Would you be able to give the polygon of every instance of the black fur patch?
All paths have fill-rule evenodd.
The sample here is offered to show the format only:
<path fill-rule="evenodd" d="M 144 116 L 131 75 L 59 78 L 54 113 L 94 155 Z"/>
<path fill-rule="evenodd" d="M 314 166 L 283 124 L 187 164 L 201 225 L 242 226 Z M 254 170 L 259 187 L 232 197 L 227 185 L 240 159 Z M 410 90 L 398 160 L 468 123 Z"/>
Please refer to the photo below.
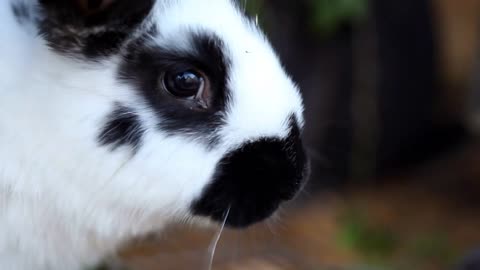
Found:
<path fill-rule="evenodd" d="M 32 19 L 32 15 L 29 9 L 26 5 L 25 3 L 13 3 L 11 6 L 12 11 L 16 19 L 19 24 L 23 24 L 31 20 Z"/>
<path fill-rule="evenodd" d="M 71 56 L 78 57 L 80 56 L 89 59 L 95 59 L 109 56 L 118 52 L 127 39 L 134 31 L 148 16 L 154 4 L 154 0 L 142 0 L 138 1 L 124 0 L 113 1 L 111 6 L 100 12 L 89 14 L 85 14 L 80 8 L 75 5 L 75 1 L 55 0 L 40 0 L 42 15 L 38 23 L 39 32 L 46 40 L 51 48 L 58 52 Z"/>
<path fill-rule="evenodd" d="M 102 145 L 111 146 L 113 151 L 114 150 L 121 146 L 130 146 L 136 150 L 140 145 L 145 131 L 137 114 L 130 108 L 117 104 L 113 112 L 107 117 L 107 121 L 100 134 L 99 135 L 99 141 Z"/>
<path fill-rule="evenodd" d="M 192 205 L 193 214 L 206 216 L 218 221 L 223 221 L 226 212 L 230 209 L 226 224 L 233 227 L 243 227 L 267 218 L 277 209 L 281 202 L 292 199 L 305 182 L 309 168 L 307 160 L 300 137 L 300 132 L 296 122 L 292 116 L 290 135 L 284 140 L 266 138 L 247 144 L 226 156 L 220 161 L 212 182 L 204 191 L 202 197 Z"/>
<path fill-rule="evenodd" d="M 170 47 L 154 46 L 145 46 L 145 40 L 140 40 L 131 44 L 127 51 L 129 52 L 119 70 L 119 79 L 133 85 L 148 104 L 152 107 L 159 117 L 158 129 L 171 135 L 184 135 L 203 140 L 212 145 L 217 141 L 216 132 L 220 126 L 224 124 L 223 117 L 229 98 L 229 90 L 226 85 L 230 67 L 230 62 L 223 52 L 223 42 L 212 33 L 190 33 L 191 48 L 184 50 L 177 49 L 173 43 Z M 190 102 L 174 97 L 165 91 L 161 85 L 162 74 L 173 69 L 182 69 L 182 67 L 194 67 L 202 71 L 210 80 L 212 95 L 211 106 L 205 110 L 197 110 L 192 108 Z"/>

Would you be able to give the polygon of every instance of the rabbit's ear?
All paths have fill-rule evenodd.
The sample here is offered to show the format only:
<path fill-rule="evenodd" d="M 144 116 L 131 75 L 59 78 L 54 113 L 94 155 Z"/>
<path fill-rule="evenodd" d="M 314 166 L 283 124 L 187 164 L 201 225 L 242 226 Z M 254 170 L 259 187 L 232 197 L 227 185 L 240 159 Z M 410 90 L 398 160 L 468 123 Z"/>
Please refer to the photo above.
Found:
<path fill-rule="evenodd" d="M 38 27 L 42 37 L 46 40 L 49 47 L 58 52 L 77 57 L 78 56 L 90 58 L 95 58 L 108 56 L 117 52 L 122 45 L 134 31 L 135 28 L 142 24 L 148 17 L 156 0 L 39 0 L 41 16 L 38 22 Z"/>
<path fill-rule="evenodd" d="M 85 15 L 89 15 L 99 13 L 103 11 L 108 10 L 111 5 L 114 4 L 115 0 L 76 0 L 75 2 L 80 9 Z"/>
<path fill-rule="evenodd" d="M 69 25 L 82 26 L 86 27 L 113 24 L 118 24 L 122 21 L 128 24 L 137 23 L 143 20 L 149 12 L 154 4 L 155 0 L 73 0 L 40 0 L 40 4 L 46 12 L 46 16 L 57 21 Z"/>

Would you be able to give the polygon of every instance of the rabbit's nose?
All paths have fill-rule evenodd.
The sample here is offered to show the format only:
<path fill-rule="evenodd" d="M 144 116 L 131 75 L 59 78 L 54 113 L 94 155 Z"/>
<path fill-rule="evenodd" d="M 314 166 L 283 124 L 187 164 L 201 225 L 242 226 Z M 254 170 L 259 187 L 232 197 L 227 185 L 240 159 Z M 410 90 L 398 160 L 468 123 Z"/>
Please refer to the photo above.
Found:
<path fill-rule="evenodd" d="M 292 199 L 305 182 L 308 175 L 308 161 L 300 137 L 300 132 L 298 126 L 293 120 L 288 137 L 282 139 L 274 138 L 264 138 L 251 142 L 228 154 L 220 161 L 212 182 L 206 189 L 199 200 L 194 203 L 193 208 L 195 214 L 211 217 L 215 220 L 219 221 L 223 220 L 224 214 L 230 208 L 227 224 L 234 227 L 244 227 L 268 217 L 277 209 L 281 202 Z"/>

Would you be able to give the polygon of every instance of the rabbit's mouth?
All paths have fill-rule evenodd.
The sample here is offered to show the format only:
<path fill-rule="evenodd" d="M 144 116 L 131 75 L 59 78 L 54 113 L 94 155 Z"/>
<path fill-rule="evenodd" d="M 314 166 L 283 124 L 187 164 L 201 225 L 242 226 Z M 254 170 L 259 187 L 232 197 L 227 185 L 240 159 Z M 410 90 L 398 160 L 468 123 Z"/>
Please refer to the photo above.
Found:
<path fill-rule="evenodd" d="M 223 221 L 227 210 L 229 214 L 225 224 L 231 227 L 245 227 L 267 218 L 274 213 L 281 203 L 292 199 L 306 182 L 309 170 L 308 161 L 301 140 L 298 126 L 293 120 L 289 136 L 285 139 L 269 138 L 263 138 L 247 144 L 228 154 L 220 161 L 212 182 L 204 191 L 200 199 L 195 202 L 192 207 L 194 214 L 209 217 L 216 221 Z"/>

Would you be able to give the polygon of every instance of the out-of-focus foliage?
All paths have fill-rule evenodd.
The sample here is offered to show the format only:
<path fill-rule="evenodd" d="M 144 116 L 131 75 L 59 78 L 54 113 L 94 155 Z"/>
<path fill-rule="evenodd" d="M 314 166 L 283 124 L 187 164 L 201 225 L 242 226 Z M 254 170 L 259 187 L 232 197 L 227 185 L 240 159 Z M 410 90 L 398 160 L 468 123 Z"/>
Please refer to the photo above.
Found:
<path fill-rule="evenodd" d="M 368 0 L 311 0 L 310 3 L 312 7 L 312 22 L 314 29 L 323 35 L 328 35 L 336 31 L 343 23 L 360 20 L 366 17 L 368 6 Z"/>
<path fill-rule="evenodd" d="M 382 261 L 393 254 L 398 247 L 397 239 L 393 232 L 379 226 L 374 226 L 366 221 L 369 218 L 358 212 L 353 210 L 345 214 L 341 219 L 342 228 L 339 236 L 339 240 L 342 245 L 357 252 L 367 259 L 374 261 Z"/>
<path fill-rule="evenodd" d="M 449 238 L 449 235 L 442 231 L 434 232 L 417 232 L 407 237 L 397 228 L 387 228 L 368 213 L 363 210 L 352 208 L 347 210 L 339 217 L 339 227 L 338 242 L 340 246 L 352 251 L 363 259 L 362 261 L 367 262 L 370 266 L 374 265 L 380 268 L 366 268 L 369 269 L 383 269 L 387 270 L 406 269 L 432 269 L 424 267 L 431 266 L 436 270 L 435 266 L 446 266 L 451 265 L 457 260 L 460 255 L 458 251 L 454 248 Z"/>
<path fill-rule="evenodd" d="M 311 14 L 311 18 L 310 18 L 312 30 L 323 36 L 327 36 L 335 32 L 343 23 L 361 20 L 367 16 L 368 4 L 368 0 L 310 0 L 306 2 L 310 6 Z M 262 11 L 267 0 L 243 0 L 243 3 L 248 13 L 254 16 L 259 16 L 261 21 Z"/>
<path fill-rule="evenodd" d="M 265 3 L 265 0 L 240 0 L 243 1 L 243 5 L 244 5 L 248 13 L 254 15 L 260 15 L 263 7 Z"/>
<path fill-rule="evenodd" d="M 443 265 L 449 265 L 453 263 L 458 255 L 459 255 L 457 251 L 453 248 L 446 234 L 440 232 L 436 233 L 431 232 L 417 237 L 412 243 L 409 243 L 408 249 L 412 252 L 411 257 L 421 261 L 426 261 L 427 260 L 439 262 Z"/>

